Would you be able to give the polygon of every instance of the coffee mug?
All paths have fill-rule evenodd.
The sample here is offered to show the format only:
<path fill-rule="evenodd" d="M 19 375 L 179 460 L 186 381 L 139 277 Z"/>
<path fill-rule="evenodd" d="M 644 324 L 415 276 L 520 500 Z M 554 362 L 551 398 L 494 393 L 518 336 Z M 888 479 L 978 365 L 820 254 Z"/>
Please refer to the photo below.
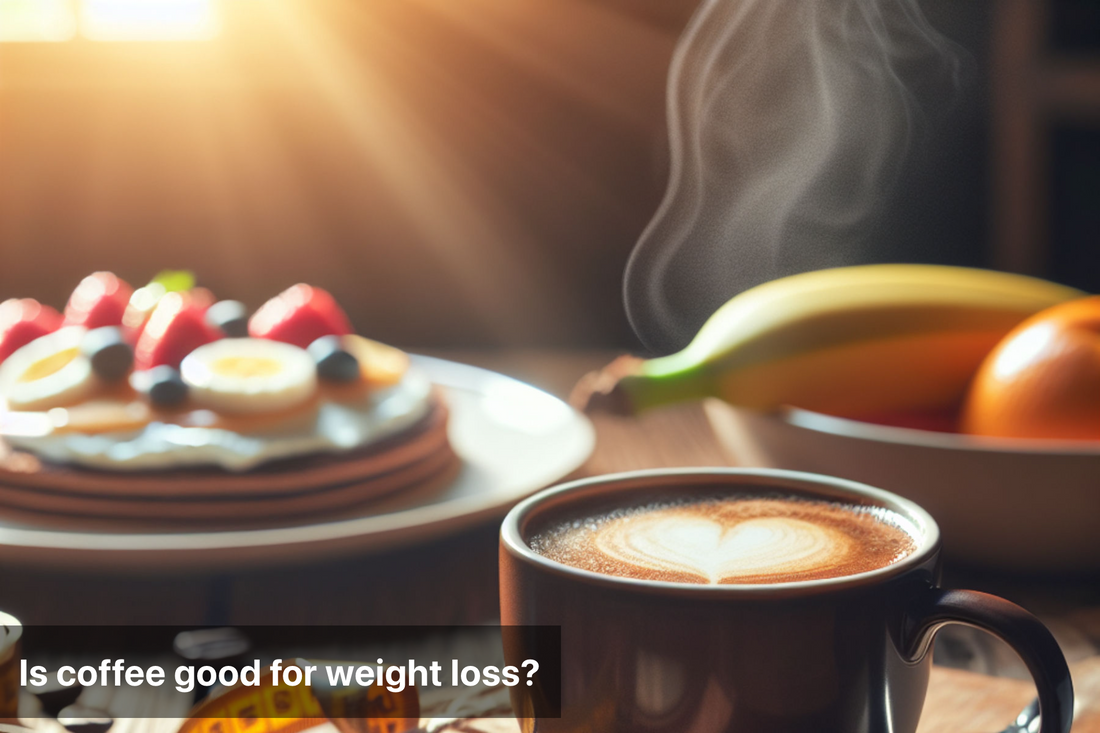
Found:
<path fill-rule="evenodd" d="M 1032 615 L 1007 600 L 979 592 L 938 588 L 940 547 L 938 528 L 930 515 L 911 501 L 863 484 L 812 474 L 768 469 L 668 469 L 600 476 L 548 489 L 518 504 L 502 523 L 500 546 L 501 616 L 503 625 L 561 627 L 561 679 L 542 679 L 536 686 L 511 688 L 517 715 L 539 708 L 535 699 L 560 699 L 560 718 L 523 719 L 525 730 L 541 733 L 596 731 L 707 733 L 718 731 L 848 733 L 873 732 L 914 733 L 926 695 L 934 634 L 945 624 L 960 623 L 984 629 L 1010 644 L 1025 662 L 1037 687 L 1042 719 L 1041 733 L 1069 732 L 1073 708 L 1072 684 L 1065 660 L 1050 632 Z M 531 532 L 553 519 L 693 495 L 768 495 L 867 507 L 901 518 L 914 540 L 910 553 L 889 565 L 840 577 L 754 585 L 707 585 L 607 575 L 556 562 L 531 549 Z M 540 649 L 526 648 L 521 634 L 504 648 L 509 665 L 538 655 Z"/>

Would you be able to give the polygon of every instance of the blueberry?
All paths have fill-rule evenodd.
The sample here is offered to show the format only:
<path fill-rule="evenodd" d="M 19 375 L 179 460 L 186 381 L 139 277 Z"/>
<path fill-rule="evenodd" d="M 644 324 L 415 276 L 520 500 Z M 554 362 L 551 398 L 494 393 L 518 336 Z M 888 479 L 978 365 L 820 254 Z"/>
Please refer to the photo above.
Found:
<path fill-rule="evenodd" d="M 125 377 L 132 367 L 134 355 L 132 347 L 124 340 L 121 329 L 112 325 L 89 330 L 84 336 L 81 343 L 81 351 L 91 362 L 93 370 L 97 376 L 106 381 L 117 381 Z"/>
<path fill-rule="evenodd" d="M 166 407 L 177 406 L 186 399 L 188 392 L 188 387 L 183 381 L 178 370 L 168 365 L 161 365 L 149 370 L 145 376 L 148 386 L 148 395 L 151 402 L 156 405 Z"/>
<path fill-rule="evenodd" d="M 344 348 L 340 336 L 324 336 L 313 341 L 308 347 L 308 351 L 316 363 L 318 377 L 323 380 L 335 382 L 352 382 L 360 380 L 360 368 L 358 359 Z"/>
<path fill-rule="evenodd" d="M 230 300 L 223 300 L 214 304 L 207 309 L 205 317 L 208 324 L 220 329 L 227 337 L 234 338 L 248 337 L 248 311 L 244 304 L 238 301 Z"/>

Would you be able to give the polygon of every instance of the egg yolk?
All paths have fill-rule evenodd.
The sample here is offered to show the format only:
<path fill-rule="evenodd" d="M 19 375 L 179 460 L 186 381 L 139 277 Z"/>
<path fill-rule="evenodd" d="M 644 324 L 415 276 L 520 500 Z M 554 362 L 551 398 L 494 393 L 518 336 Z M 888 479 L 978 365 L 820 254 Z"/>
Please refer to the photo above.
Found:
<path fill-rule="evenodd" d="M 236 356 L 219 358 L 211 364 L 211 370 L 216 374 L 227 377 L 243 378 L 266 377 L 278 374 L 283 368 L 279 361 L 271 358 L 259 357 Z"/>
<path fill-rule="evenodd" d="M 20 376 L 18 381 L 24 383 L 36 381 L 55 374 L 75 359 L 79 352 L 78 348 L 74 347 L 56 352 L 30 365 Z"/>

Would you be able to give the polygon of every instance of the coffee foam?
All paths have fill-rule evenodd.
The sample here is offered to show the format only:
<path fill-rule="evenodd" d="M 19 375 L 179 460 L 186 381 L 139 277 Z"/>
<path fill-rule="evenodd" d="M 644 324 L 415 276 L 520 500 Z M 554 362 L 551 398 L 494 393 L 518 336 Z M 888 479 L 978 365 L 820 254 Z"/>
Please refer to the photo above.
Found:
<path fill-rule="evenodd" d="M 917 547 L 912 535 L 904 529 L 905 519 L 886 509 L 790 498 L 742 496 L 661 502 L 551 524 L 530 538 L 529 545 L 536 552 L 555 561 L 578 568 L 609 575 L 659 581 L 704 584 L 746 584 L 779 583 L 847 576 L 887 566 L 911 554 Z"/>

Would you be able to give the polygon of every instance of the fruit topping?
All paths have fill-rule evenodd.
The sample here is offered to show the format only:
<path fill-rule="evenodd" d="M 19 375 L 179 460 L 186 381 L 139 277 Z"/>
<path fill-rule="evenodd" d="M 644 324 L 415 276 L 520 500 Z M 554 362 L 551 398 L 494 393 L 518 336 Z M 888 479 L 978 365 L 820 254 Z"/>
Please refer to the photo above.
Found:
<path fill-rule="evenodd" d="M 77 326 L 64 328 L 53 333 L 42 336 L 17 350 L 0 366 L 0 392 L 6 400 L 8 408 L 16 410 L 41 410 L 73 404 L 83 399 L 94 390 L 96 383 L 90 360 L 81 353 L 81 345 L 86 332 L 85 328 Z"/>
<path fill-rule="evenodd" d="M 132 344 L 137 342 L 150 316 L 157 305 L 167 292 L 162 285 L 154 282 L 135 290 L 131 297 L 123 316 L 122 325 Z"/>
<path fill-rule="evenodd" d="M 344 337 L 342 341 L 343 347 L 351 353 L 359 361 L 362 378 L 370 385 L 376 387 L 387 387 L 398 383 L 409 368 L 409 358 L 406 353 L 396 348 L 353 334 Z"/>
<path fill-rule="evenodd" d="M 362 377 L 358 359 L 344 347 L 342 338 L 338 336 L 324 336 L 309 344 L 308 351 L 316 364 L 317 374 L 319 378 L 326 381 L 344 383 L 359 381 Z"/>
<path fill-rule="evenodd" d="M 89 359 L 93 370 L 98 377 L 106 381 L 118 381 L 125 377 L 133 365 L 134 357 L 133 348 L 124 340 L 122 328 L 115 326 L 105 326 L 87 331 L 81 342 L 81 353 Z"/>
<path fill-rule="evenodd" d="M 190 271 L 186 270 L 161 270 L 150 280 L 150 285 L 155 285 L 159 286 L 166 292 L 183 292 L 191 290 L 195 287 L 196 283 L 194 274 Z"/>
<path fill-rule="evenodd" d="M 226 337 L 235 338 L 248 337 L 248 311 L 244 304 L 238 301 L 230 300 L 225 300 L 214 303 L 206 310 L 206 319 L 208 324 L 220 330 Z"/>
<path fill-rule="evenodd" d="M 244 338 L 219 340 L 197 348 L 182 360 L 181 374 L 196 405 L 222 413 L 251 413 L 274 412 L 291 408 L 307 401 L 315 394 L 317 386 L 316 367 L 308 352 L 294 345 L 263 339 Z"/>
<path fill-rule="evenodd" d="M 162 297 L 150 316 L 135 346 L 135 369 L 145 370 L 162 365 L 177 367 L 186 355 L 198 347 L 219 338 L 220 334 L 205 322 L 205 305 L 196 303 L 188 293 L 170 292 Z"/>
<path fill-rule="evenodd" d="M 179 370 L 169 365 L 159 365 L 148 370 L 134 372 L 130 379 L 131 385 L 137 391 L 146 394 L 152 404 L 162 407 L 175 407 L 183 403 L 187 397 L 189 391 L 187 385 L 183 382 Z"/>
<path fill-rule="evenodd" d="M 90 329 L 105 326 L 117 326 L 122 324 L 124 314 L 133 292 L 132 288 L 125 282 L 110 272 L 97 272 L 84 278 L 71 295 L 64 313 L 66 326 L 83 326 Z"/>
<path fill-rule="evenodd" d="M 352 332 L 347 316 L 327 291 L 304 284 L 298 284 L 286 290 L 263 305 L 251 318 L 248 325 L 249 336 L 289 343 L 305 349 L 315 340 L 326 335 L 344 335 Z"/>
<path fill-rule="evenodd" d="M 204 312 L 215 303 L 217 299 L 213 292 L 207 288 L 203 287 L 195 287 L 185 293 L 190 299 L 193 304 L 201 308 Z"/>
<path fill-rule="evenodd" d="M 131 343 L 137 342 L 151 314 L 163 296 L 170 292 L 187 293 L 195 304 L 206 306 L 214 302 L 213 294 L 205 288 L 195 288 L 195 277 L 188 271 L 165 270 L 160 272 L 146 285 L 133 291 L 123 317 L 122 325 L 126 336 Z"/>
<path fill-rule="evenodd" d="M 62 317 L 55 309 L 30 298 L 23 299 L 10 299 L 0 303 L 0 363 L 19 348 L 42 336 L 55 331 L 61 326 Z"/>

